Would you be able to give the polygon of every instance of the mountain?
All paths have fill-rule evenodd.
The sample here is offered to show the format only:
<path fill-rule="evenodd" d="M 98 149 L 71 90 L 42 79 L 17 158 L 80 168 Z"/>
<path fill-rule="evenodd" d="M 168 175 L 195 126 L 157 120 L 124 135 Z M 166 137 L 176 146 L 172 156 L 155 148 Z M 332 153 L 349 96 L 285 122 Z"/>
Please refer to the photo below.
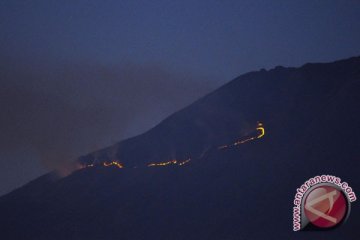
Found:
<path fill-rule="evenodd" d="M 306 64 L 299 68 L 276 67 L 270 70 L 262 70 L 244 74 L 185 108 L 175 113 L 144 134 L 120 142 L 114 145 L 78 158 L 78 171 L 60 179 L 49 173 L 0 198 L 0 239 L 211 239 L 358 239 L 360 226 L 360 207 L 357 202 L 352 203 L 350 216 L 346 224 L 332 231 L 310 232 L 292 232 L 292 208 L 296 189 L 308 179 L 316 175 L 327 174 L 338 176 L 349 183 L 355 192 L 360 191 L 360 126 L 360 56 L 329 63 Z"/>

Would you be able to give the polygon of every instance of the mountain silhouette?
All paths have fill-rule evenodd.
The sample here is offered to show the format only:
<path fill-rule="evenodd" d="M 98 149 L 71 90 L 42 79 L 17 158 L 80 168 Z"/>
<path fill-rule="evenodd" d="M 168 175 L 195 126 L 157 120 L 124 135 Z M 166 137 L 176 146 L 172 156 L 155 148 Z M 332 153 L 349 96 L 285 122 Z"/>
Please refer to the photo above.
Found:
<path fill-rule="evenodd" d="M 331 231 L 309 232 L 292 232 L 292 209 L 296 189 L 308 179 L 317 175 L 328 174 L 337 176 L 348 182 L 355 192 L 360 191 L 360 110 L 360 56 L 329 63 L 308 63 L 299 68 L 279 67 L 247 73 L 235 79 L 183 109 L 175 113 L 145 133 L 78 158 L 78 170 L 66 177 L 58 179 L 51 172 L 0 198 L 0 239 L 226 239 L 358 239 L 360 226 L 360 208 L 357 202 L 352 203 L 349 219 L 340 227 Z"/>

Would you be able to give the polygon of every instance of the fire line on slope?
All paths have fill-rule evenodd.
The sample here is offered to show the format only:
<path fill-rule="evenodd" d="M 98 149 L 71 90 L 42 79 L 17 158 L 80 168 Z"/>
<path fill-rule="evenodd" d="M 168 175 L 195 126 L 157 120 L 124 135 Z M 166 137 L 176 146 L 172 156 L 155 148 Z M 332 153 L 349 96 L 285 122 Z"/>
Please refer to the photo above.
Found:
<path fill-rule="evenodd" d="M 231 144 L 225 145 L 224 145 L 217 147 L 218 150 L 222 150 L 238 146 L 239 145 L 264 137 L 265 133 L 265 129 L 262 123 L 258 122 L 256 129 L 258 133 L 256 136 L 249 136 L 245 138 L 237 140 L 237 141 Z M 149 167 L 153 167 L 174 166 L 182 166 L 190 162 L 191 158 L 189 157 L 188 159 L 180 161 L 175 159 L 164 162 L 159 162 L 149 163 L 145 166 Z M 125 167 L 122 163 L 116 160 L 114 160 L 110 162 L 103 162 L 102 164 L 98 164 L 92 163 L 93 164 L 84 165 L 80 168 L 87 168 L 96 166 L 111 167 L 116 167 L 120 169 Z"/>
<path fill-rule="evenodd" d="M 256 139 L 262 138 L 265 134 L 265 128 L 264 128 L 262 123 L 260 122 L 259 122 L 256 129 L 259 133 L 257 136 L 248 137 L 244 139 L 238 140 L 235 142 L 229 145 L 223 145 L 218 147 L 219 150 L 224 149 L 236 146 L 247 142 L 252 141 Z"/>

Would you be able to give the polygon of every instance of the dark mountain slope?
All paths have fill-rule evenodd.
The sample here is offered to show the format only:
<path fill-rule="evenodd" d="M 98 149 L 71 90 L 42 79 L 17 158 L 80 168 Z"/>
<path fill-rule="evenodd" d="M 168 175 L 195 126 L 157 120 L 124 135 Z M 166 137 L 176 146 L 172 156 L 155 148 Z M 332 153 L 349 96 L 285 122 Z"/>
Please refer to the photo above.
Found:
<path fill-rule="evenodd" d="M 255 128 L 257 121 L 262 121 L 266 119 L 282 125 L 284 121 L 287 125 L 291 124 L 295 128 L 297 124 L 302 125 L 321 112 L 331 99 L 343 88 L 360 76 L 357 64 L 358 58 L 346 60 L 328 64 L 308 64 L 299 69 L 278 67 L 272 70 L 248 73 L 236 79 L 184 109 L 174 114 L 157 126 L 143 135 L 123 141 L 113 146 L 82 157 L 81 161 L 89 163 L 99 163 L 116 159 L 128 166 L 143 165 L 149 162 L 159 161 L 176 158 L 185 159 L 191 156 L 196 158 L 202 155 L 205 149 L 220 145 L 247 134 Z"/>
<path fill-rule="evenodd" d="M 360 232 L 360 209 L 356 201 L 352 206 L 352 211 L 348 222 L 340 228 L 330 232 L 292 232 L 292 204 L 296 188 L 309 178 L 319 174 L 334 174 L 349 182 L 355 191 L 360 191 L 359 164 L 360 154 L 360 58 L 356 57 L 332 63 L 320 64 L 307 64 L 300 68 L 290 68 L 278 67 L 269 71 L 252 72 L 241 76 L 168 118 L 150 131 L 79 159 L 80 163 L 96 165 L 75 172 L 71 175 L 62 179 L 53 178 L 51 174 L 42 177 L 0 199 L 0 239 L 357 239 Z M 217 147 L 260 134 L 256 129 L 258 120 L 264 124 L 265 136 L 234 146 L 222 149 Z M 183 166 L 146 167 L 148 163 L 167 161 L 171 159 L 188 159 L 192 160 Z M 126 168 L 105 167 L 101 165 L 114 160 L 121 162 Z"/>

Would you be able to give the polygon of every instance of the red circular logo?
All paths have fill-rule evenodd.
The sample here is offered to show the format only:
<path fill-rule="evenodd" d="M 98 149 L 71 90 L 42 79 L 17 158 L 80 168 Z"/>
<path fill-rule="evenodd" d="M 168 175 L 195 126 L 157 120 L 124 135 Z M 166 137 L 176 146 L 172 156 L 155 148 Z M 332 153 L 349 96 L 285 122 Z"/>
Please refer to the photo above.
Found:
<path fill-rule="evenodd" d="M 305 214 L 308 220 L 314 225 L 321 228 L 329 228 L 333 227 L 337 225 L 343 221 L 347 214 L 348 208 L 347 200 L 341 190 L 331 186 L 323 186 L 325 185 L 314 188 L 310 191 L 305 200 L 304 209 Z"/>

